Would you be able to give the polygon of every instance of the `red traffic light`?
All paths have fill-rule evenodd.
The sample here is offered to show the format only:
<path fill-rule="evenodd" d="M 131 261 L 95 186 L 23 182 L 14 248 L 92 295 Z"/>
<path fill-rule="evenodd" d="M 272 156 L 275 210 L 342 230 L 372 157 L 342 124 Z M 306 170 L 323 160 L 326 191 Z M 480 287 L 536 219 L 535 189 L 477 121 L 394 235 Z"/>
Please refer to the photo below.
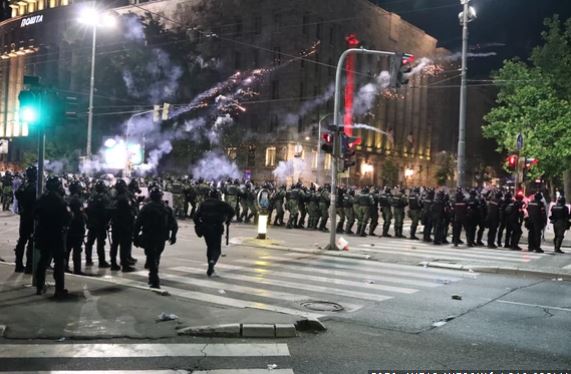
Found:
<path fill-rule="evenodd" d="M 325 133 L 321 135 L 324 142 L 329 144 L 333 142 L 333 136 L 329 133 Z"/>
<path fill-rule="evenodd" d="M 410 64 L 414 63 L 415 59 L 415 56 L 412 54 L 404 53 L 402 56 L 402 63 L 403 65 Z"/>
<path fill-rule="evenodd" d="M 509 168 L 514 169 L 517 167 L 518 161 L 518 156 L 516 155 L 510 155 L 508 158 L 508 164 Z"/>

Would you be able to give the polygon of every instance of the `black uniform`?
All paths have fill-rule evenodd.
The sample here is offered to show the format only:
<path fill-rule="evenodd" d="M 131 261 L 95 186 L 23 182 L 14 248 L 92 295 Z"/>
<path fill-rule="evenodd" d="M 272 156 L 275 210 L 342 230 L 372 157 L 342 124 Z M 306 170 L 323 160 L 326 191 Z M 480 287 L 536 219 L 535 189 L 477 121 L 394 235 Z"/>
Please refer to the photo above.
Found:
<path fill-rule="evenodd" d="M 445 237 L 445 223 L 446 205 L 443 192 L 439 192 L 433 202 L 431 208 L 431 218 L 434 225 L 434 236 L 433 243 L 437 245 L 444 243 Z"/>
<path fill-rule="evenodd" d="M 478 223 L 480 219 L 480 213 L 479 202 L 474 191 L 472 191 L 469 198 L 467 202 L 468 208 L 466 231 L 467 243 L 468 247 L 472 247 L 476 245 L 476 230 Z"/>
<path fill-rule="evenodd" d="M 561 198 L 556 205 L 552 207 L 550 219 L 553 224 L 555 234 L 554 243 L 556 253 L 564 253 L 561 249 L 561 247 L 566 230 L 570 228 L 570 215 L 569 208 L 565 204 L 565 200 Z"/>
<path fill-rule="evenodd" d="M 509 242 L 512 250 L 522 250 L 519 246 L 519 241 L 521 237 L 522 233 L 521 225 L 524 218 L 522 197 L 518 195 L 516 201 L 510 202 L 505 210 L 506 221 L 509 226 L 510 231 L 511 235 Z"/>
<path fill-rule="evenodd" d="M 55 296 L 65 296 L 66 292 L 64 285 L 65 263 L 65 231 L 68 226 L 71 217 L 64 200 L 58 193 L 50 191 L 41 196 L 37 203 L 35 211 L 35 216 L 37 220 L 37 227 L 35 235 L 36 243 L 40 252 L 40 259 L 36 271 L 36 283 L 37 293 L 40 294 L 44 291 L 46 271 L 53 257 L 54 263 L 54 269 L 53 274 L 55 282 Z"/>
<path fill-rule="evenodd" d="M 33 242 L 32 237 L 34 230 L 34 211 L 36 203 L 36 181 L 28 179 L 17 191 L 15 195 L 18 202 L 18 206 L 20 215 L 19 234 L 19 238 L 15 249 L 16 259 L 16 264 L 15 271 L 30 273 L 32 272 L 32 260 Z M 23 260 L 25 249 L 26 261 L 25 268 Z"/>
<path fill-rule="evenodd" d="M 410 239 L 417 239 L 416 234 L 417 227 L 421 216 L 422 205 L 420 197 L 418 194 L 418 190 L 415 190 L 409 194 L 408 201 L 409 210 L 408 208 L 408 214 L 412 221 L 410 229 Z"/>
<path fill-rule="evenodd" d="M 498 227 L 500 223 L 500 213 L 501 195 L 496 195 L 496 197 L 487 203 L 486 218 L 486 225 L 488 228 L 488 235 L 487 244 L 488 248 L 496 248 L 495 242 L 497 233 Z"/>
<path fill-rule="evenodd" d="M 431 242 L 431 234 L 433 226 L 432 213 L 432 207 L 434 196 L 434 191 L 429 191 L 426 197 L 422 201 L 422 224 L 424 225 L 423 234 L 423 241 L 427 242 Z"/>
<path fill-rule="evenodd" d="M 467 216 L 467 204 L 465 200 L 462 192 L 457 192 L 456 200 L 453 206 L 453 236 L 452 241 L 454 246 L 458 246 L 460 243 L 461 232 L 463 226 L 466 230 Z"/>
<path fill-rule="evenodd" d="M 207 198 L 199 207 L 194 217 L 194 221 L 196 226 L 196 230 L 199 236 L 204 236 L 207 247 L 208 270 L 207 272 L 208 276 L 212 275 L 214 271 L 214 267 L 220 257 L 222 236 L 224 232 L 224 223 L 229 224 L 235 212 L 233 208 L 228 204 L 215 198 Z"/>
<path fill-rule="evenodd" d="M 111 212 L 112 241 L 110 249 L 111 266 L 112 270 L 120 270 L 116 259 L 119 248 L 120 261 L 123 271 L 128 271 L 132 270 L 130 260 L 133 233 L 135 218 L 135 211 L 131 204 L 131 199 L 126 191 L 118 194 L 114 200 L 114 206 Z"/>
<path fill-rule="evenodd" d="M 72 254 L 73 264 L 73 272 L 76 274 L 81 274 L 81 257 L 82 247 L 85 235 L 87 219 L 87 217 L 83 211 L 81 198 L 77 195 L 72 195 L 69 200 L 69 205 L 71 212 L 71 220 L 67 234 L 66 249 L 66 253 L 65 257 L 66 261 L 66 270 L 69 270 L 69 260 L 70 254 Z"/>
<path fill-rule="evenodd" d="M 99 267 L 105 268 L 110 266 L 105 259 L 105 244 L 109 220 L 109 198 L 106 192 L 96 192 L 90 199 L 88 202 L 87 211 L 88 220 L 87 225 L 89 231 L 86 246 L 86 265 L 92 265 L 92 248 L 96 240 L 97 242 L 97 251 Z"/>
<path fill-rule="evenodd" d="M 541 248 L 541 240 L 542 232 L 546 224 L 546 211 L 545 206 L 541 200 L 541 196 L 536 196 L 535 200 L 528 203 L 527 209 L 528 215 L 526 225 L 528 229 L 528 251 L 534 251 L 540 253 L 544 252 Z"/>
<path fill-rule="evenodd" d="M 160 280 L 158 275 L 158 271 L 161 255 L 164 250 L 166 241 L 170 240 L 171 245 L 176 242 L 176 236 L 178 229 L 177 221 L 172 210 L 161 201 L 152 200 L 142 208 L 138 217 L 135 223 L 134 232 L 134 242 L 136 246 L 143 247 L 147 258 L 147 263 L 149 270 L 149 286 L 152 288 L 160 288 Z"/>

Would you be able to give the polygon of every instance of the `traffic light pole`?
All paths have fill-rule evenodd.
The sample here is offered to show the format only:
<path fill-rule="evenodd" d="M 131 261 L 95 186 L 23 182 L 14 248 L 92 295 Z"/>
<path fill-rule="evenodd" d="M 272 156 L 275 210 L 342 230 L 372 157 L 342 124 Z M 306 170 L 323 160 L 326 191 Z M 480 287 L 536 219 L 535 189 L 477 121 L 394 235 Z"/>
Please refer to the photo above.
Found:
<path fill-rule="evenodd" d="M 330 240 L 327 249 L 332 250 L 338 250 L 336 243 L 336 212 L 337 190 L 337 177 L 338 163 L 341 153 L 341 143 L 339 134 L 342 129 L 339 122 L 340 116 L 341 86 L 341 80 L 344 64 L 347 57 L 351 54 L 376 55 L 379 56 L 394 56 L 396 52 L 369 50 L 362 48 L 352 48 L 344 51 L 341 55 L 338 61 L 336 72 L 334 104 L 334 116 L 333 123 L 335 130 L 333 133 L 333 149 L 331 171 L 331 188 L 329 213 L 330 223 Z"/>
<path fill-rule="evenodd" d="M 38 137 L 37 172 L 36 199 L 39 199 L 43 193 L 44 179 L 44 170 L 45 148 L 45 128 L 46 124 L 44 118 L 42 118 L 38 127 Z M 36 286 L 36 270 L 38 266 L 40 254 L 39 249 L 34 242 L 33 246 L 32 257 L 32 266 L 33 270 L 32 279 L 32 286 Z M 38 94 L 38 109 L 40 113 L 44 113 L 43 103 L 44 105 L 44 92 L 40 91 Z"/>
<path fill-rule="evenodd" d="M 457 173 L 458 171 L 457 187 L 463 188 L 465 184 L 466 164 L 466 117 L 467 95 L 466 77 L 467 73 L 467 60 L 468 44 L 469 0 L 463 0 L 462 27 L 462 54 L 460 100 L 460 107 L 458 148 Z"/>

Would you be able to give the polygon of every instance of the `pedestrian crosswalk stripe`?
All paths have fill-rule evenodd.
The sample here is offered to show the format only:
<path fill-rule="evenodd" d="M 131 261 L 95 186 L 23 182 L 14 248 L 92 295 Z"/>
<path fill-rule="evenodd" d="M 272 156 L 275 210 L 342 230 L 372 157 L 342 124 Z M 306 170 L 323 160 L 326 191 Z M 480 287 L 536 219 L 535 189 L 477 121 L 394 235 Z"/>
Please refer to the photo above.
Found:
<path fill-rule="evenodd" d="M 543 254 L 524 252 L 517 252 L 498 249 L 479 249 L 476 247 L 467 247 L 463 249 L 453 248 L 455 247 L 439 246 L 423 242 L 409 242 L 401 240 L 395 241 L 388 241 L 383 240 L 371 244 L 376 246 L 390 249 L 396 247 L 403 248 L 418 248 L 445 251 L 461 254 L 475 254 L 489 256 L 493 256 L 496 258 L 518 258 L 525 257 L 537 259 L 546 256 Z"/>
<path fill-rule="evenodd" d="M 187 299 L 200 301 L 220 305 L 237 308 L 248 308 L 257 309 L 298 316 L 315 319 L 323 317 L 323 315 L 309 312 L 257 302 L 253 302 L 215 295 L 194 291 L 186 290 L 174 287 L 162 286 L 161 290 L 168 292 L 169 294 Z M 146 288 L 145 283 L 134 280 L 121 277 L 104 277 L 99 279 L 103 280 L 109 283 L 140 288 Z"/>
<path fill-rule="evenodd" d="M 377 269 L 382 268 L 395 269 L 399 269 L 411 271 L 416 268 L 427 274 L 440 274 L 441 276 L 448 275 L 467 278 L 472 278 L 480 273 L 472 272 L 468 273 L 455 270 L 425 268 L 427 267 L 420 268 L 417 266 L 398 264 L 374 261 L 362 260 L 350 258 L 334 257 L 327 256 L 327 261 L 342 263 L 346 264 L 351 263 L 359 267 Z M 282 255 L 294 258 L 299 258 L 301 254 L 291 253 L 285 253 Z M 313 258 L 325 258 L 323 256 L 318 255 Z"/>
<path fill-rule="evenodd" d="M 286 269 L 296 271 L 307 271 L 313 273 L 327 274 L 332 276 L 339 277 L 355 278 L 364 281 L 370 280 L 383 282 L 394 283 L 419 287 L 425 287 L 427 288 L 438 287 L 439 285 L 433 282 L 418 280 L 414 280 L 401 277 L 377 275 L 369 275 L 363 274 L 357 269 L 353 269 L 353 271 L 346 271 L 328 268 L 318 268 L 314 266 L 310 266 L 292 265 L 267 261 L 273 259 L 270 255 L 269 258 L 255 260 L 239 259 L 234 260 L 235 262 L 255 265 L 265 267 L 278 267 L 281 269 Z"/>
<path fill-rule="evenodd" d="M 425 269 L 417 266 L 409 266 L 409 271 L 389 269 L 385 268 L 382 266 L 375 266 L 376 262 L 368 261 L 358 265 L 330 263 L 327 259 L 318 259 L 307 257 L 297 258 L 282 256 L 270 256 L 263 255 L 258 258 L 265 260 L 283 261 L 299 263 L 314 266 L 321 266 L 326 268 L 346 270 L 357 272 L 369 279 L 369 275 L 366 273 L 380 274 L 378 273 L 398 276 L 414 281 L 412 278 L 426 279 L 431 281 L 440 280 L 444 277 L 451 282 L 455 282 L 461 280 L 461 278 L 453 277 L 452 276 L 432 273 L 425 274 Z"/>
<path fill-rule="evenodd" d="M 259 276 L 250 276 L 241 274 L 225 273 L 222 278 L 255 283 L 277 286 L 287 288 L 291 288 L 315 292 L 349 297 L 358 299 L 362 299 L 376 301 L 383 301 L 393 298 L 390 296 L 354 291 L 305 283 L 300 283 L 282 280 L 277 280 Z M 231 270 L 254 271 L 254 270 L 244 267 L 233 266 L 224 264 L 217 264 L 218 268 Z M 194 273 L 197 268 L 187 267 L 176 267 L 169 269 L 185 273 L 185 272 Z"/>
<path fill-rule="evenodd" d="M 305 295 L 295 294 L 259 288 L 249 287 L 217 281 L 210 279 L 205 279 L 191 278 L 172 274 L 164 273 L 160 275 L 162 280 L 174 281 L 174 282 L 202 287 L 253 295 L 261 297 L 297 303 L 311 299 Z M 362 306 L 353 304 L 343 303 L 343 305 L 347 311 L 354 311 L 362 308 Z M 203 269 L 196 269 L 191 274 L 197 274 L 204 275 Z M 143 276 L 147 277 L 148 273 L 144 271 L 134 273 L 134 275 Z M 189 269 L 187 269 L 186 273 L 190 273 Z"/>
<path fill-rule="evenodd" d="M 159 357 L 257 357 L 290 356 L 287 344 L 274 343 L 254 344 L 127 344 L 101 344 L 3 344 L 0 353 L 0 358 L 96 358 L 101 357 L 110 358 Z"/>
<path fill-rule="evenodd" d="M 68 370 L 36 371 L 10 371 L 9 374 L 190 374 L 190 372 L 186 370 L 162 370 L 148 369 L 146 370 Z M 273 369 L 270 371 L 266 368 L 262 369 L 227 369 L 205 370 L 192 371 L 192 374 L 269 374 L 267 373 L 276 374 L 294 374 L 293 370 L 289 369 Z"/>
<path fill-rule="evenodd" d="M 334 278 L 335 277 L 325 277 L 303 274 L 299 274 L 287 272 L 260 268 L 239 266 L 224 264 L 218 264 L 217 267 L 232 270 L 238 270 L 250 272 L 253 272 L 260 275 L 283 277 L 291 279 L 300 279 L 306 281 L 320 282 L 335 285 L 354 287 L 397 293 L 410 294 L 417 292 L 418 290 L 409 288 L 374 284 Z"/>
<path fill-rule="evenodd" d="M 443 259 L 460 260 L 467 261 L 465 260 L 480 262 L 487 262 L 492 261 L 496 262 L 517 263 L 526 263 L 530 261 L 530 259 L 512 259 L 514 260 L 497 259 L 492 256 L 487 256 L 471 255 L 467 254 L 463 255 L 455 254 L 449 254 L 444 250 L 427 250 L 406 248 L 396 249 L 387 249 L 376 247 L 372 247 L 369 245 L 360 245 L 360 250 L 368 252 L 394 254 L 406 256 L 419 257 L 425 258 L 426 257 L 437 257 Z"/>

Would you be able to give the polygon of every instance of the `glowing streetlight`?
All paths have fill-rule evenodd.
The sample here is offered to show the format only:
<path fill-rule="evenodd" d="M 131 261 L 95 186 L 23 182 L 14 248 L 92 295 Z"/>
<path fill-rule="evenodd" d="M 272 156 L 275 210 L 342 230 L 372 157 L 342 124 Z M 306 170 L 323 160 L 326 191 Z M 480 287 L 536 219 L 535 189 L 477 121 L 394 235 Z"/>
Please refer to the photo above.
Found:
<path fill-rule="evenodd" d="M 405 168 L 404 173 L 405 178 L 411 178 L 414 174 L 414 170 L 410 168 Z"/>

